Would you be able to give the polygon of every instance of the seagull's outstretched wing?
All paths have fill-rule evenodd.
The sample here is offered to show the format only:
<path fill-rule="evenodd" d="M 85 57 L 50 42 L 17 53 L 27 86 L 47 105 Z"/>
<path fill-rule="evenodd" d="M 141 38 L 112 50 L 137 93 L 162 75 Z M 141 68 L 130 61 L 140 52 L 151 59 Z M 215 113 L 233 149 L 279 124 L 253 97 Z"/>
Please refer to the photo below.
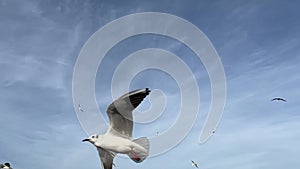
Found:
<path fill-rule="evenodd" d="M 115 156 L 115 154 L 114 153 L 101 148 L 97 148 L 102 164 L 103 169 L 112 169 L 113 164 L 113 160 Z"/>
<path fill-rule="evenodd" d="M 199 168 L 197 163 L 195 163 L 192 159 L 191 162 L 192 160 L 192 165 L 196 167 L 197 168 Z"/>
<path fill-rule="evenodd" d="M 132 91 L 122 96 L 109 105 L 108 110 L 107 108 L 107 113 L 109 117 L 110 123 L 110 128 L 108 131 L 109 134 L 112 134 L 124 137 L 129 138 L 132 136 L 133 123 L 132 118 L 132 112 L 143 100 L 148 94 L 149 96 L 150 90 L 147 88 L 143 89 L 141 89 Z"/>

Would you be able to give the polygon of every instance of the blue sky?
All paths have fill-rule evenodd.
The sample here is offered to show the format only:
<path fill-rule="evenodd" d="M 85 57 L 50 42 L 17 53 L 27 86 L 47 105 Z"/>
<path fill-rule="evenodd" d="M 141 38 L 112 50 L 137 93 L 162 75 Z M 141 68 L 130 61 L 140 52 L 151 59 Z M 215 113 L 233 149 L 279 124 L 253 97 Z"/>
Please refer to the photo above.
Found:
<path fill-rule="evenodd" d="M 192 168 L 190 160 L 198 161 L 200 168 L 206 169 L 228 168 L 235 169 L 268 169 L 295 168 L 299 166 L 300 138 L 299 92 L 300 74 L 300 26 L 299 15 L 300 1 L 244 1 L 198 1 L 194 0 L 182 1 L 177 0 L 155 1 L 78 1 L 58 1 L 42 0 L 30 1 L 0 0 L 0 106 L 0 163 L 10 162 L 15 169 L 38 168 L 89 168 L 93 169 L 100 168 L 100 162 L 96 150 L 92 145 L 80 142 L 86 136 L 79 123 L 74 108 L 72 96 L 72 75 L 77 56 L 86 41 L 93 33 L 106 24 L 122 16 L 139 12 L 161 12 L 173 14 L 191 22 L 204 32 L 214 45 L 220 56 L 225 70 L 227 82 L 227 95 L 226 104 L 222 120 L 214 136 L 204 144 L 198 144 L 199 135 L 209 107 L 210 99 L 210 86 L 207 74 L 201 61 L 185 46 L 173 39 L 152 35 L 141 35 L 124 40 L 110 51 L 101 64 L 96 79 L 96 94 L 100 109 L 104 113 L 107 104 L 112 101 L 109 91 L 111 78 L 115 66 L 130 53 L 145 48 L 162 48 L 171 51 L 180 56 L 196 75 L 201 97 L 200 112 L 191 131 L 183 141 L 171 150 L 159 156 L 151 157 L 139 165 L 126 158 L 115 158 L 116 168 L 163 168 Z M 130 89 L 147 87 L 164 90 L 169 100 L 164 113 L 154 122 L 147 124 L 137 124 L 134 129 L 135 137 L 145 135 L 151 137 L 157 131 L 164 132 L 175 121 L 178 114 L 178 87 L 172 78 L 160 71 L 150 70 L 138 75 L 131 83 Z M 289 101 L 285 103 L 269 101 L 274 97 L 283 97 Z"/>

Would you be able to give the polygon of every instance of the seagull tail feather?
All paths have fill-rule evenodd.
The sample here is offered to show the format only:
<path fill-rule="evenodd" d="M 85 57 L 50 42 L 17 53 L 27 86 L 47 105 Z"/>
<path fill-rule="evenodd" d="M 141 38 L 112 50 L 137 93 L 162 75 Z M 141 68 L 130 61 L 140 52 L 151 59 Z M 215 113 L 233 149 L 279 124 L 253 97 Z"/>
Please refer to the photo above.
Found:
<path fill-rule="evenodd" d="M 149 153 L 149 141 L 146 137 L 142 137 L 134 140 L 132 141 L 137 144 L 143 148 L 143 151 L 137 149 L 138 151 L 128 154 L 129 156 L 134 162 L 139 163 L 143 161 L 148 157 Z"/>

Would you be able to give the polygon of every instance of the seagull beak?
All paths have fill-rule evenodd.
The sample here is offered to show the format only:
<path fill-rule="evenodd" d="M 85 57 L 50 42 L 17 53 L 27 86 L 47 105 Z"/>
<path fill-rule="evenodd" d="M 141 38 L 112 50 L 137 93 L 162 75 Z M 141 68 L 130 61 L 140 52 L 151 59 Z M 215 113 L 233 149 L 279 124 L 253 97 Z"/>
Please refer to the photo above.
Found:
<path fill-rule="evenodd" d="M 91 140 L 88 139 L 83 139 L 82 142 L 89 141 Z"/>

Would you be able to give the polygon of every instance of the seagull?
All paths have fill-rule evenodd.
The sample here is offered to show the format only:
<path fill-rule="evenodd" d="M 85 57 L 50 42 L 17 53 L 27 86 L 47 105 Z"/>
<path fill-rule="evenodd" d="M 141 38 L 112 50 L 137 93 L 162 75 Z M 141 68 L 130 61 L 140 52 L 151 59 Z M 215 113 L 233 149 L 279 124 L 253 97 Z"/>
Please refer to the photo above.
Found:
<path fill-rule="evenodd" d="M 191 159 L 192 165 L 192 166 L 196 166 L 194 167 L 199 168 L 197 163 L 196 163 L 192 160 Z"/>
<path fill-rule="evenodd" d="M 78 107 L 79 111 L 83 112 L 84 111 L 81 105 L 79 103 Z"/>
<path fill-rule="evenodd" d="M 0 168 L 3 169 L 12 169 L 10 165 L 10 163 L 3 163 L 5 164 L 0 164 Z"/>
<path fill-rule="evenodd" d="M 270 101 L 275 101 L 275 100 L 279 101 L 288 102 L 286 100 L 282 98 L 277 97 L 275 98 L 274 98 Z"/>
<path fill-rule="evenodd" d="M 84 142 L 87 141 L 94 145 L 97 149 L 101 160 L 103 169 L 112 169 L 113 164 L 114 166 L 113 160 L 116 154 L 127 154 L 134 162 L 139 163 L 143 161 L 147 158 L 149 151 L 149 141 L 146 137 L 142 137 L 137 139 L 132 139 L 133 122 L 132 119 L 132 112 L 143 100 L 151 91 L 147 88 L 141 89 L 132 91 L 120 97 L 108 106 L 107 110 L 107 114 L 110 122 L 110 126 L 106 134 L 102 135 L 95 134 L 86 139 L 81 140 Z"/>

